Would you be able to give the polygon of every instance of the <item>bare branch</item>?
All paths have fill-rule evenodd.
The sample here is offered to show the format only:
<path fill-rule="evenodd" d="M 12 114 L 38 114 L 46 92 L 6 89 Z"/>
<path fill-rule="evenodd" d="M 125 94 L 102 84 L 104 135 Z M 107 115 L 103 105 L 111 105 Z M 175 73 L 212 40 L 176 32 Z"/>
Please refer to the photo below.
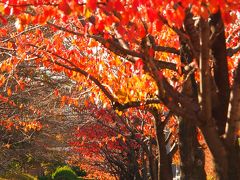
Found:
<path fill-rule="evenodd" d="M 23 34 L 27 33 L 28 32 L 36 29 L 42 26 L 43 25 L 37 25 L 33 27 L 31 27 L 19 33 L 12 37 L 2 40 L 3 44 L 4 42 L 8 42 L 10 40 L 22 35 Z"/>

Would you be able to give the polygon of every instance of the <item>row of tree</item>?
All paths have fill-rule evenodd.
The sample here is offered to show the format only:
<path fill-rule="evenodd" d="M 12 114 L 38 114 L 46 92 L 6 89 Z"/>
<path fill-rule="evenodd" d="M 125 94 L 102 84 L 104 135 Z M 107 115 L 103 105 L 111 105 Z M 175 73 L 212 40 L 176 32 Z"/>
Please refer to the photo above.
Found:
<path fill-rule="evenodd" d="M 65 0 L 63 1 L 14 1 L 8 2 L 2 1 L 0 5 L 4 8 L 1 16 L 2 22 L 0 47 L 3 57 L 1 61 L 1 87 L 4 93 L 1 97 L 4 106 L 8 105 L 12 108 L 16 106 L 21 111 L 13 111 L 18 115 L 24 113 L 22 106 L 32 107 L 34 116 L 44 117 L 37 112 L 40 107 L 27 99 L 21 103 L 17 98 L 13 98 L 12 94 L 18 96 L 25 91 L 20 80 L 24 70 L 23 64 L 32 67 L 27 69 L 29 74 L 30 69 L 38 76 L 45 71 L 37 81 L 44 81 L 44 87 L 48 84 L 56 96 L 60 97 L 59 106 L 66 114 L 73 114 L 80 119 L 76 136 L 71 142 L 87 165 L 95 166 L 95 171 L 107 172 L 121 179 L 166 179 L 173 179 L 172 166 L 174 154 L 179 150 L 181 169 L 181 178 L 186 179 L 206 179 L 204 149 L 198 137 L 203 136 L 209 148 L 215 162 L 216 176 L 220 179 L 238 179 L 240 175 L 239 165 L 240 99 L 239 30 L 239 3 L 235 1 L 228 2 L 212 1 L 159 1 L 123 0 L 103 1 L 91 0 L 84 2 Z M 69 94 L 59 93 L 63 82 L 59 82 L 64 75 L 70 81 Z M 39 103 L 48 110 L 52 108 L 55 101 L 48 99 Z M 21 88 L 21 92 L 13 89 L 14 83 Z M 46 93 L 48 88 L 44 88 L 42 92 L 32 98 L 37 98 L 42 93 Z M 33 75 L 29 89 L 34 87 Z M 88 118 L 81 118 L 84 113 L 88 114 Z M 12 79 L 13 83 L 9 87 L 8 80 Z M 77 121 L 73 117 L 68 117 L 68 120 Z M 4 114 L 11 114 L 4 109 Z M 6 117 L 3 124 L 8 122 Z M 19 73 L 16 67 L 20 68 Z"/>

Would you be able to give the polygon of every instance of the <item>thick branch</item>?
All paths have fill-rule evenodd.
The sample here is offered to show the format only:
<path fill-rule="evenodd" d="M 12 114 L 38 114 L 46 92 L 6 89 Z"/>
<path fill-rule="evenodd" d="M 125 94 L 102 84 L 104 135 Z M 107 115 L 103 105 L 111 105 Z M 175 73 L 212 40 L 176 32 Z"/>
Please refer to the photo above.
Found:
<path fill-rule="evenodd" d="M 215 34 L 214 40 L 211 44 L 212 54 L 215 61 L 214 66 L 214 78 L 217 91 L 212 93 L 217 95 L 218 101 L 214 102 L 213 112 L 213 116 L 216 121 L 216 124 L 218 129 L 219 135 L 223 135 L 225 132 L 225 127 L 227 118 L 227 114 L 229 98 L 230 94 L 229 75 L 228 70 L 227 55 L 224 29 L 224 25 L 222 19 L 220 11 L 211 16 L 210 26 L 213 34 Z"/>
<path fill-rule="evenodd" d="M 200 23 L 201 28 L 200 45 L 201 45 L 200 52 L 200 58 L 199 62 L 200 66 L 200 96 L 199 100 L 201 105 L 203 114 L 207 123 L 211 123 L 210 122 L 212 118 L 211 109 L 211 95 L 210 97 L 211 91 L 210 75 L 209 58 L 209 29 L 208 22 L 205 20 L 201 18 Z"/>
<path fill-rule="evenodd" d="M 193 58 L 197 58 L 196 59 L 198 62 L 200 51 L 199 34 L 199 33 L 196 26 L 195 25 L 195 21 L 197 21 L 193 19 L 193 14 L 189 11 L 191 10 L 187 10 L 186 13 L 186 17 L 184 21 L 184 26 L 187 33 L 189 37 L 189 40 L 187 42 L 190 47 L 193 54 Z"/>
<path fill-rule="evenodd" d="M 231 94 L 228 116 L 227 129 L 226 135 L 226 139 L 227 145 L 235 147 L 234 146 L 237 136 L 237 132 L 240 131 L 240 63 L 239 63 L 236 71 L 236 75 L 234 81 L 233 88 Z"/>
<path fill-rule="evenodd" d="M 134 101 L 123 104 L 118 103 L 114 103 L 113 106 L 114 109 L 117 109 L 122 111 L 122 110 L 134 107 L 138 107 L 151 104 L 157 104 L 161 102 L 159 99 L 151 99 L 149 100 L 144 101 L 146 102 L 138 101 Z"/>
<path fill-rule="evenodd" d="M 175 71 L 177 71 L 177 65 L 173 63 L 170 62 L 160 61 L 156 59 L 154 59 L 154 63 L 158 69 L 167 69 Z"/>
<path fill-rule="evenodd" d="M 157 51 L 165 52 L 170 53 L 177 54 L 175 55 L 180 55 L 180 51 L 175 48 L 171 47 L 160 46 L 156 45 L 155 47 L 154 45 L 154 50 Z"/>

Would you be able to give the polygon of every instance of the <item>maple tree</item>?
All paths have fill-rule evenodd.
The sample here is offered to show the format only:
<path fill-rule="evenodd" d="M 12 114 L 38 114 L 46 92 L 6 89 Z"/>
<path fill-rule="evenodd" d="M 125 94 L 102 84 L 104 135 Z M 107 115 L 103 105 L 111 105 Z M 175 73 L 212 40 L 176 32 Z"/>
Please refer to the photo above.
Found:
<path fill-rule="evenodd" d="M 186 179 L 205 179 L 204 164 L 204 154 L 197 139 L 196 126 L 200 129 L 215 160 L 217 174 L 220 179 L 239 179 L 239 146 L 238 142 L 239 134 L 240 81 L 239 50 L 239 1 L 190 1 L 186 0 L 178 1 L 156 1 L 126 0 L 104 1 L 90 0 L 85 2 L 68 0 L 60 1 L 12 1 L 1 1 L 1 17 L 2 23 L 7 23 L 7 16 L 13 14 L 17 17 L 15 23 L 17 30 L 9 38 L 5 38 L 1 43 L 3 52 L 15 52 L 11 57 L 14 65 L 14 60 L 17 55 L 23 61 L 29 58 L 36 58 L 36 63 L 57 72 L 63 72 L 77 82 L 85 81 L 80 85 L 93 88 L 89 100 L 101 106 L 115 109 L 120 115 L 122 111 L 128 112 L 130 108 L 144 109 L 154 116 L 154 128 L 156 132 L 157 167 L 151 174 L 152 179 L 172 179 L 171 161 L 167 155 L 163 135 L 165 124 L 161 120 L 161 113 L 165 111 L 174 114 L 179 121 L 179 134 L 182 177 Z M 69 102 L 67 97 L 63 96 L 61 101 L 75 104 L 73 100 Z M 6 35 L 11 33 L 2 28 L 1 33 Z M 194 171 L 188 172 L 192 166 Z"/>

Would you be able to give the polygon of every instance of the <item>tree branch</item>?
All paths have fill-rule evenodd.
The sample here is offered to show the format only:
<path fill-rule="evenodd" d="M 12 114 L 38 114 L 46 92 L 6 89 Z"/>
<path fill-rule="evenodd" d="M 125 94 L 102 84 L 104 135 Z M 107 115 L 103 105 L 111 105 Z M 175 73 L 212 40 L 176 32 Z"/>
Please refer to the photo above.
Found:
<path fill-rule="evenodd" d="M 210 71 L 209 62 L 209 26 L 207 21 L 201 18 L 200 21 L 201 30 L 200 39 L 201 48 L 200 49 L 200 57 L 199 61 L 200 67 L 200 93 L 199 101 L 201 105 L 203 115 L 207 125 L 214 122 L 211 122 L 212 116 L 211 112 L 212 108 L 211 103 L 211 98 L 210 93 L 211 95 Z"/>
<path fill-rule="evenodd" d="M 100 81 L 93 76 L 91 75 L 87 72 L 78 67 L 73 63 L 67 59 L 62 57 L 59 55 L 48 50 L 45 51 L 60 59 L 66 62 L 72 66 L 69 66 L 65 64 L 63 64 L 57 61 L 51 61 L 54 63 L 58 65 L 67 69 L 72 70 L 76 72 L 78 72 L 80 73 L 91 80 L 92 81 L 99 87 L 112 103 L 116 101 L 116 99 L 114 97 L 106 88 Z M 30 44 L 27 45 L 37 48 L 39 48 L 40 47 Z"/>
<path fill-rule="evenodd" d="M 171 146 L 170 152 L 169 150 L 168 156 L 171 160 L 173 156 L 177 151 L 178 149 L 178 145 L 177 142 L 173 142 L 175 143 Z"/>
<path fill-rule="evenodd" d="M 234 147 L 236 140 L 237 136 L 237 132 L 240 131 L 240 62 L 236 70 L 236 74 L 231 94 L 229 107 L 228 114 L 228 119 L 226 131 L 226 141 L 228 146 L 230 147 Z"/>
<path fill-rule="evenodd" d="M 232 57 L 232 56 L 240 51 L 240 42 L 238 45 L 233 48 L 232 47 L 227 49 L 227 55 L 228 57 Z"/>
<path fill-rule="evenodd" d="M 121 110 L 122 112 L 122 110 L 134 107 L 138 107 L 151 104 L 157 104 L 162 102 L 158 99 L 150 99 L 148 100 L 144 101 L 146 102 L 138 101 L 134 101 L 123 104 L 117 103 L 116 101 L 113 105 L 113 108 L 119 110 Z"/>
<path fill-rule="evenodd" d="M 144 55 L 141 53 L 127 49 L 121 46 L 121 44 L 117 41 L 112 40 L 108 39 L 107 40 L 102 37 L 103 36 L 97 35 L 86 35 L 82 33 L 76 32 L 63 27 L 62 27 L 50 22 L 47 22 L 47 24 L 62 31 L 66 32 L 82 37 L 86 36 L 95 40 L 100 43 L 107 49 L 120 56 L 133 63 L 135 63 L 137 57 L 138 58 L 144 59 Z M 155 63 L 156 63 L 158 68 L 165 69 L 169 69 L 175 71 L 177 71 L 177 65 L 173 63 L 163 61 L 155 59 L 154 58 Z M 162 49 L 164 48 L 166 52 L 168 51 L 176 54 L 178 50 L 175 49 L 171 47 L 162 47 L 158 46 L 155 48 L 159 49 L 161 48 Z"/>
<path fill-rule="evenodd" d="M 168 47 L 156 45 L 153 47 L 155 51 L 159 51 L 163 52 L 172 53 L 178 55 L 180 55 L 180 51 L 175 48 L 171 47 Z"/>
<path fill-rule="evenodd" d="M 227 57 L 226 44 L 225 34 L 224 29 L 224 25 L 221 14 L 220 10 L 216 13 L 211 15 L 211 18 L 209 24 L 213 35 L 212 40 L 210 38 L 210 46 L 212 51 L 212 55 L 214 59 L 215 63 L 213 64 L 214 70 L 214 79 L 212 79 L 212 100 L 215 104 L 212 104 L 212 112 L 213 116 L 216 121 L 216 125 L 218 130 L 219 135 L 223 135 L 225 132 L 225 128 L 227 119 L 227 115 L 230 93 L 230 89 L 228 67 Z M 215 97 L 218 101 L 213 101 Z M 213 86 L 215 85 L 216 87 Z"/>

